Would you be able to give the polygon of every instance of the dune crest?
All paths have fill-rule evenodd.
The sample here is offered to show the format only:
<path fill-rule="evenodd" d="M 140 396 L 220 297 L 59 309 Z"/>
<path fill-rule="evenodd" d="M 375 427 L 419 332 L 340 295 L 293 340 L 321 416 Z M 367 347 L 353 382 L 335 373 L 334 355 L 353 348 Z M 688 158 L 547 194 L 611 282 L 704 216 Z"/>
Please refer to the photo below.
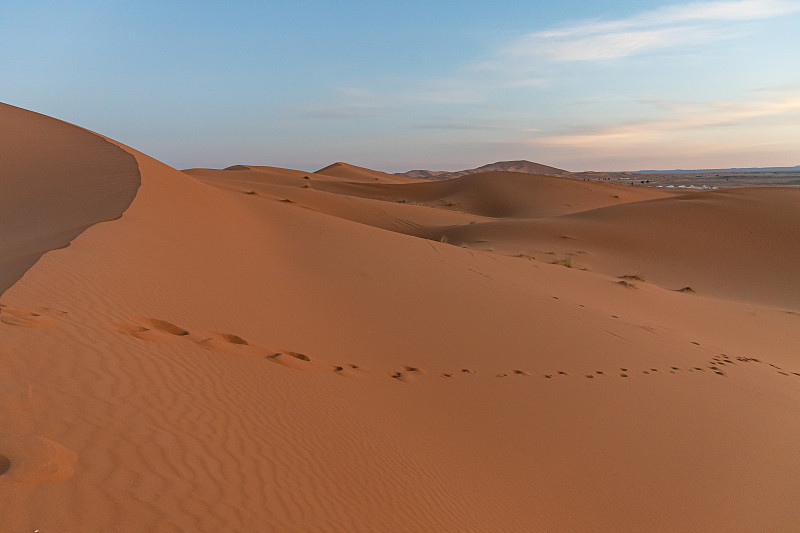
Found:
<path fill-rule="evenodd" d="M 0 295 L 16 281 L 47 251 L 66 246 L 85 229 L 96 223 L 118 218 L 131 202 L 139 185 L 139 172 L 133 157 L 96 134 L 49 117 L 0 103 L 0 231 Z"/>

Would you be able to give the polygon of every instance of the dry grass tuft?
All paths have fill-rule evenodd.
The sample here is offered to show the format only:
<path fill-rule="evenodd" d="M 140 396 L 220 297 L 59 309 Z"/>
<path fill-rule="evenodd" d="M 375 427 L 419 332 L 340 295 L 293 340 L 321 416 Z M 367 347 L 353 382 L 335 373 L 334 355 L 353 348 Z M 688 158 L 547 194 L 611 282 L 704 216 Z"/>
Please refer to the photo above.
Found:
<path fill-rule="evenodd" d="M 574 257 L 571 255 L 569 255 L 562 259 L 557 259 L 551 262 L 551 264 L 560 265 L 564 266 L 568 268 L 572 268 L 575 266 L 574 263 Z"/>

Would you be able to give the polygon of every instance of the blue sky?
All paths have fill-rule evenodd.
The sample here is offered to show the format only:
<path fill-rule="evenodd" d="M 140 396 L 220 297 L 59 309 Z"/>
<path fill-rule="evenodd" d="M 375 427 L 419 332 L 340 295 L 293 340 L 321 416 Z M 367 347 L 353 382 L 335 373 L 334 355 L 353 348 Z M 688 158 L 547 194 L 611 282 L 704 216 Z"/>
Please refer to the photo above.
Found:
<path fill-rule="evenodd" d="M 0 101 L 64 119 L 116 139 L 176 167 L 222 167 L 241 162 L 313 170 L 339 160 L 391 172 L 418 168 L 456 170 L 507 159 L 526 159 L 572 170 L 620 170 L 746 166 L 786 166 L 800 164 L 800 0 L 743 0 L 677 3 L 654 1 L 487 1 L 215 2 L 48 2 L 5 0 L 0 4 Z"/>

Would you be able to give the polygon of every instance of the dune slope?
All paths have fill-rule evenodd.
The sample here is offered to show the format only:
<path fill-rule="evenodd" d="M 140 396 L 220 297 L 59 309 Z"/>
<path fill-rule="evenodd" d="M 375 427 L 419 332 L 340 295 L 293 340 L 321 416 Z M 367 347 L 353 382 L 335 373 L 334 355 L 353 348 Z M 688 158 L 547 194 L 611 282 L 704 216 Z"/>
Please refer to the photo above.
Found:
<path fill-rule="evenodd" d="M 370 183 L 315 183 L 314 188 L 337 193 L 391 201 L 401 201 L 448 207 L 472 214 L 495 218 L 532 218 L 573 213 L 606 206 L 667 196 L 667 193 L 649 189 L 640 189 L 596 182 L 585 182 L 573 179 L 514 172 L 486 172 L 440 181 L 425 181 L 401 185 Z"/>
<path fill-rule="evenodd" d="M 573 257 L 575 265 L 612 275 L 635 275 L 668 288 L 679 289 L 687 286 L 703 293 L 726 298 L 755 302 L 796 310 L 800 304 L 800 246 L 800 212 L 796 207 L 800 199 L 800 187 L 720 190 L 674 196 L 645 202 L 637 202 L 539 220 L 496 220 L 474 225 L 454 227 L 445 233 L 452 243 L 476 243 L 512 254 L 523 253 L 546 261 Z"/>
<path fill-rule="evenodd" d="M 325 179 L 240 169 L 241 183 L 202 170 L 203 182 L 120 144 L 136 161 L 142 180 L 136 196 L 121 218 L 89 227 L 66 248 L 46 252 L 0 299 L 0 453 L 9 463 L 0 477 L 0 519 L 11 530 L 120 531 L 786 531 L 800 524 L 800 511 L 793 505 L 800 477 L 800 341 L 796 336 L 800 315 L 754 304 L 670 291 L 645 281 L 630 289 L 611 276 L 437 242 L 370 224 L 379 200 L 316 190 Z M 391 202 L 395 215 L 428 217 L 431 225 L 479 215 Z"/>
<path fill-rule="evenodd" d="M 46 251 L 65 246 L 85 229 L 95 223 L 119 217 L 132 201 L 139 184 L 139 175 L 135 160 L 131 155 L 108 142 L 100 136 L 49 117 L 0 103 L 0 222 L 0 295 L 21 277 Z"/>

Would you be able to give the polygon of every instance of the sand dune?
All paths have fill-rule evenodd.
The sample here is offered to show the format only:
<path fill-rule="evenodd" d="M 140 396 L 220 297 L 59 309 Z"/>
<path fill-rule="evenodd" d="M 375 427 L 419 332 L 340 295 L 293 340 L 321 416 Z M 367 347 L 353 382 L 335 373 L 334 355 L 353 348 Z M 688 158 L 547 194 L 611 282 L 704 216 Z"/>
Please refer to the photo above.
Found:
<path fill-rule="evenodd" d="M 490 247 L 510 253 L 521 253 L 547 261 L 573 257 L 575 265 L 612 275 L 636 275 L 667 288 L 691 287 L 705 294 L 795 309 L 800 301 L 800 247 L 800 212 L 796 207 L 800 198 L 800 187 L 725 190 L 683 195 L 647 202 L 632 203 L 540 220 L 511 221 L 505 220 L 455 228 L 445 233 L 452 243 Z"/>
<path fill-rule="evenodd" d="M 773 226 L 792 222 L 793 190 L 678 196 L 566 179 L 492 174 L 441 182 L 398 183 L 377 173 L 345 165 L 314 174 L 266 167 L 179 171 L 115 142 L 135 162 L 141 184 L 120 219 L 91 225 L 65 247 L 44 253 L 0 298 L 0 450 L 1 522 L 12 531 L 789 531 L 800 525 L 796 498 L 800 476 L 800 307 L 787 296 L 779 309 L 771 298 L 780 283 L 793 284 L 793 229 Z M 548 246 L 551 238 L 579 245 L 596 264 L 587 272 L 520 255 L 515 246 Z M 48 148 L 13 152 L 15 168 L 27 168 L 33 158 L 48 163 L 40 178 L 64 162 L 57 135 Z M 697 276 L 697 294 L 674 292 L 665 257 L 680 257 L 684 274 Z M 791 248 L 770 273 L 753 258 L 736 262 L 732 246 L 743 255 Z M 724 285 L 717 298 L 702 250 L 710 246 L 724 258 L 714 264 Z M 640 258 L 648 281 L 620 280 L 630 258 Z M 85 147 L 107 140 L 65 124 L 66 135 L 86 136 Z M 666 228 L 690 226 L 699 237 L 680 241 Z M 130 185 L 111 174 L 107 185 L 114 197 Z M 751 290 L 727 281 L 749 270 Z M 44 208 L 26 203 L 17 210 L 32 219 Z M 110 204 L 109 199 L 90 195 L 90 211 Z M 67 188 L 82 174 L 75 171 L 57 180 Z M 40 120 L 22 112 L 19 122 Z"/>
<path fill-rule="evenodd" d="M 315 184 L 315 188 L 341 194 L 393 201 L 421 203 L 437 207 L 447 207 L 464 212 L 494 218 L 533 218 L 571 213 L 628 202 L 664 197 L 669 194 L 653 189 L 638 189 L 610 184 L 512 172 L 489 172 L 440 181 L 425 181 L 399 186 L 385 184 L 337 183 L 325 183 Z"/>
<path fill-rule="evenodd" d="M 0 129 L 0 248 L 0 294 L 15 282 L 46 251 L 65 246 L 86 228 L 98 222 L 118 218 L 132 200 L 139 184 L 139 175 L 134 158 L 97 135 L 48 117 L 0 103 L 0 114 L 3 120 Z"/>
<path fill-rule="evenodd" d="M 467 175 L 491 172 L 504 171 L 553 176 L 569 176 L 571 173 L 565 170 L 545 165 L 524 160 L 516 161 L 502 161 L 481 166 L 476 168 L 457 171 L 444 171 L 412 170 L 394 175 L 408 177 L 434 179 L 438 180 L 455 178 Z"/>
<path fill-rule="evenodd" d="M 337 162 L 315 172 L 315 174 L 323 176 L 342 178 L 348 181 L 388 183 L 413 183 L 421 180 L 415 178 L 395 175 L 377 171 L 341 162 Z"/>

